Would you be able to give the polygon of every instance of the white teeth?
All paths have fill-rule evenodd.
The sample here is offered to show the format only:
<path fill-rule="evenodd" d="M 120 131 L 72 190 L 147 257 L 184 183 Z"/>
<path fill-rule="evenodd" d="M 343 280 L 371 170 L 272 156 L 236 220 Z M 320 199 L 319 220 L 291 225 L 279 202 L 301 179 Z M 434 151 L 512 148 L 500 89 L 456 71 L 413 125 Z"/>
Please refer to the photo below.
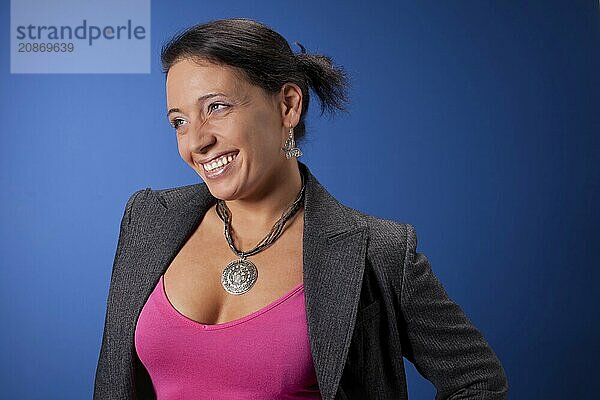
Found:
<path fill-rule="evenodd" d="M 207 171 L 211 171 L 215 169 L 223 166 L 227 164 L 233 160 L 236 156 L 237 155 L 225 155 L 214 161 L 210 163 L 204 164 L 202 164 L 205 170 Z"/>

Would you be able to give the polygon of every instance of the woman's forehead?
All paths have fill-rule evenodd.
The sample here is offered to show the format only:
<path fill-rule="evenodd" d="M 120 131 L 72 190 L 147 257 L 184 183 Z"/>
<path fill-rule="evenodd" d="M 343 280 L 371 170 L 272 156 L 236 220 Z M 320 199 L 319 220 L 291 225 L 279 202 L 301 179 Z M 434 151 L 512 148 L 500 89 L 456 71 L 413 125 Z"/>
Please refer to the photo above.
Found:
<path fill-rule="evenodd" d="M 180 61 L 171 67 L 167 75 L 167 88 L 179 89 L 192 88 L 196 90 L 203 89 L 210 91 L 227 89 L 232 90 L 239 89 L 244 86 L 244 82 L 232 68 L 224 65 L 206 64 L 201 65 L 191 61 Z"/>
<path fill-rule="evenodd" d="M 186 103 L 210 94 L 218 93 L 231 98 L 246 98 L 254 93 L 252 85 L 240 76 L 233 68 L 221 65 L 210 64 L 206 65 L 198 65 L 191 62 L 183 62 L 183 61 L 174 65 L 169 71 L 167 77 L 166 90 L 168 103 L 179 104 Z"/>

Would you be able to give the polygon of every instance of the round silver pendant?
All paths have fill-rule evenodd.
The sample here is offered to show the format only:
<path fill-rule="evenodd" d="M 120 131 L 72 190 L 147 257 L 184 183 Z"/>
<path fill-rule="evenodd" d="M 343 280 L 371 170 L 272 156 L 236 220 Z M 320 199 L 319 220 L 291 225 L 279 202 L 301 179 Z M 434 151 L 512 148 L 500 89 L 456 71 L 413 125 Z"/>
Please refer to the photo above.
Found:
<path fill-rule="evenodd" d="M 255 283 L 258 277 L 258 271 L 255 265 L 250 261 L 246 259 L 238 259 L 240 260 L 235 260 L 229 263 L 222 273 L 221 282 L 224 289 L 229 293 L 235 295 L 239 295 L 245 293 L 250 290 Z"/>

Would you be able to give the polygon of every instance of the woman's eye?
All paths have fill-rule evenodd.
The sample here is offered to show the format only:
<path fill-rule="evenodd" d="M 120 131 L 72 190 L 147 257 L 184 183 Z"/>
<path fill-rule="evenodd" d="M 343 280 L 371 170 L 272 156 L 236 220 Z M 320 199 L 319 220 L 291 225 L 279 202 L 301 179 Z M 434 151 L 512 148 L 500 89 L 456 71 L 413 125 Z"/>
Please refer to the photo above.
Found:
<path fill-rule="evenodd" d="M 180 125 L 185 122 L 183 119 L 179 118 L 176 118 L 172 120 L 171 124 L 175 129 L 179 128 Z"/>
<path fill-rule="evenodd" d="M 210 112 L 214 110 L 215 110 L 215 108 L 220 106 L 227 107 L 227 105 L 222 103 L 213 103 L 208 106 L 208 111 Z"/>

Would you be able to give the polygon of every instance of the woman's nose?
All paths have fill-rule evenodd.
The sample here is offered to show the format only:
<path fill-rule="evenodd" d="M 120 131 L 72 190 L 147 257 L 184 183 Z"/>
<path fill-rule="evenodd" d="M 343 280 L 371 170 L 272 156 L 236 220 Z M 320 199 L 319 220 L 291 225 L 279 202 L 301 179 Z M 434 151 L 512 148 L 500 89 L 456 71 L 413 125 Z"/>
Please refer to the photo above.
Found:
<path fill-rule="evenodd" d="M 206 121 L 202 121 L 196 124 L 192 124 L 191 128 L 189 144 L 191 152 L 197 153 L 201 153 L 205 152 L 205 149 L 210 146 L 215 142 L 216 138 L 211 132 L 211 130 Z"/>

